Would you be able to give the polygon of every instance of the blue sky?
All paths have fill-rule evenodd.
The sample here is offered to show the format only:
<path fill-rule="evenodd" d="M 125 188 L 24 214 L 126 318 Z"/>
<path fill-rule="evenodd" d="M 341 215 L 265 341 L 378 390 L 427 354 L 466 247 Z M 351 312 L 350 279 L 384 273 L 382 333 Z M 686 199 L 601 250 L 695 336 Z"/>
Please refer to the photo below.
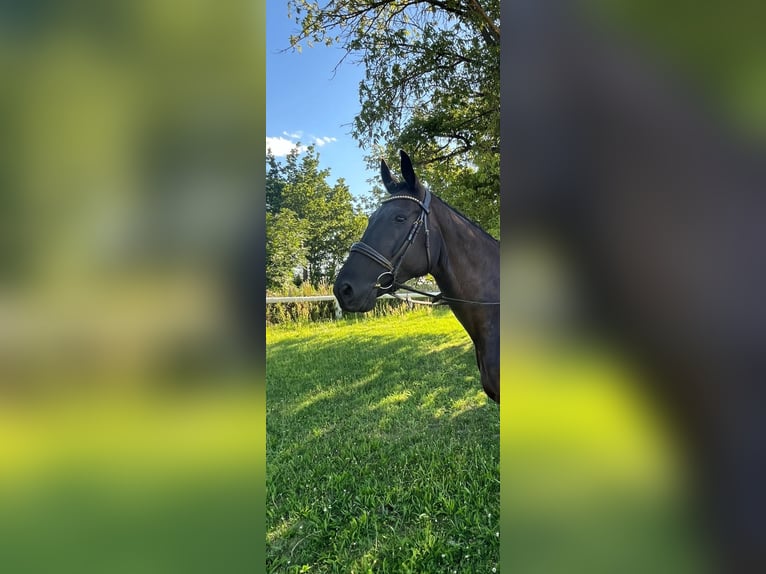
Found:
<path fill-rule="evenodd" d="M 266 130 L 267 144 L 277 156 L 283 156 L 299 141 L 304 145 L 315 143 L 319 153 L 321 167 L 332 170 L 328 181 L 332 186 L 338 178 L 344 178 L 355 196 L 368 192 L 370 188 L 367 180 L 378 175 L 366 169 L 364 158 L 365 152 L 349 134 L 353 118 L 359 109 L 358 96 L 358 84 L 364 73 L 363 67 L 345 61 L 334 74 L 335 65 L 343 57 L 343 51 L 336 47 L 316 46 L 312 48 L 304 47 L 301 53 L 290 51 L 280 52 L 289 45 L 289 36 L 298 32 L 298 25 L 287 18 L 287 0 L 269 0 L 267 4 L 266 71 Z"/>

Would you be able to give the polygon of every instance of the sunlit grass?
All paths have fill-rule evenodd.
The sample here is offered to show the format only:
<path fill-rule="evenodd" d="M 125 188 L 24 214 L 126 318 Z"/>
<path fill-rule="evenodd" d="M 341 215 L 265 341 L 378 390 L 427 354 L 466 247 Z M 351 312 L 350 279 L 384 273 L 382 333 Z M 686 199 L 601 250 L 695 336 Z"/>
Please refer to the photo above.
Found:
<path fill-rule="evenodd" d="M 503 365 L 504 404 L 502 429 L 503 493 L 502 525 L 508 551 L 503 553 L 504 567 L 533 574 L 566 574 L 585 571 L 590 574 L 633 573 L 701 574 L 705 561 L 698 527 L 689 511 L 688 482 L 679 444 L 671 432 L 671 426 L 645 392 L 636 372 L 605 348 L 573 340 L 562 344 L 504 340 Z"/>
<path fill-rule="evenodd" d="M 241 388 L 237 390 L 208 390 L 191 393 L 81 393 L 55 399 L 11 399 L 0 405 L 0 552 L 5 572 L 178 572 L 241 571 L 259 560 L 252 546 L 252 532 L 260 530 L 262 490 L 263 403 L 255 393 Z"/>
<path fill-rule="evenodd" d="M 55 472 L 61 466 L 77 462 L 117 476 L 136 476 L 146 469 L 158 477 L 165 474 L 175 478 L 190 472 L 210 472 L 228 467 L 236 469 L 249 459 L 262 436 L 262 402 L 245 393 L 208 393 L 204 396 L 191 397 L 167 396 L 164 400 L 140 395 L 81 396 L 77 399 L 30 404 L 3 404 L 0 408 L 0 458 L 4 463 L 0 469 L 0 483 L 10 484 L 36 474 Z M 106 466 L 98 461 L 109 461 Z"/>
<path fill-rule="evenodd" d="M 481 391 L 472 344 L 450 312 L 418 312 L 400 316 L 267 329 L 267 569 L 271 572 L 489 572 L 498 567 L 499 479 L 498 475 L 499 435 L 498 409 Z"/>

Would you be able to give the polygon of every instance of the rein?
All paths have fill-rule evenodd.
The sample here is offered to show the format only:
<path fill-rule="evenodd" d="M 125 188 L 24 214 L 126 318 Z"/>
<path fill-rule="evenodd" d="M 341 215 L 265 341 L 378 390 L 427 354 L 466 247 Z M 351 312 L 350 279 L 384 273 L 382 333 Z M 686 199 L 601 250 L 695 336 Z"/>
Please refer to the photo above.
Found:
<path fill-rule="evenodd" d="M 431 273 L 432 266 L 428 222 L 428 217 L 430 213 L 431 191 L 426 188 L 423 202 L 411 195 L 401 194 L 394 195 L 384 200 L 383 203 L 399 199 L 414 201 L 420 206 L 421 212 L 401 246 L 396 251 L 393 258 L 397 263 L 394 263 L 370 246 L 361 241 L 353 243 L 350 249 L 351 253 L 356 252 L 365 256 L 382 266 L 386 270 L 377 277 L 374 287 L 386 291 L 390 291 L 392 296 L 413 303 L 428 305 L 440 305 L 451 302 L 481 305 L 500 305 L 499 301 L 493 302 L 466 300 L 446 296 L 441 293 L 434 294 L 419 290 L 411 286 L 396 281 L 396 275 L 410 246 L 412 245 L 422 224 L 424 228 L 427 263 L 427 269 L 425 273 Z M 429 297 L 433 300 L 429 302 L 417 301 L 401 297 L 395 293 L 398 289 L 402 289 Z M 391 281 L 384 284 L 381 279 L 389 276 Z"/>
<path fill-rule="evenodd" d="M 431 302 L 418 301 L 407 297 L 402 297 L 393 292 L 391 294 L 395 297 L 412 303 L 426 305 L 441 305 L 452 302 L 479 305 L 499 305 L 501 302 L 493 302 L 469 300 L 455 298 L 443 295 L 441 292 L 435 294 L 419 290 L 406 284 L 396 283 L 396 287 L 432 298 Z"/>

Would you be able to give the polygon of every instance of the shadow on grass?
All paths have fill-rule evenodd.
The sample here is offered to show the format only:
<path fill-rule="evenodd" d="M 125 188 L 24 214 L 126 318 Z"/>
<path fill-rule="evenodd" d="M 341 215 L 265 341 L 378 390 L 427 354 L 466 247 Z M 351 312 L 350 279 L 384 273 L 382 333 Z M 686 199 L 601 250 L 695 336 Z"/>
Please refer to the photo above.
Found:
<path fill-rule="evenodd" d="M 301 566 L 320 572 L 379 571 L 490 571 L 498 562 L 499 476 L 499 408 L 482 393 L 471 342 L 453 318 L 425 316 L 404 321 L 398 318 L 335 325 L 301 333 L 270 344 L 267 353 L 267 565 L 271 571 L 300 571 Z"/>

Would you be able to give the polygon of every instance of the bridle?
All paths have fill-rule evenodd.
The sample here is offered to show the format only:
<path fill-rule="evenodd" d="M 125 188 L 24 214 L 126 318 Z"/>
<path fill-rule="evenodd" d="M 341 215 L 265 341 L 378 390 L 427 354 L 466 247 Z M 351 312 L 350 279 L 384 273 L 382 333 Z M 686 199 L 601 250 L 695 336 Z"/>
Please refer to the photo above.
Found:
<path fill-rule="evenodd" d="M 377 278 L 374 287 L 383 291 L 390 291 L 391 295 L 398 297 L 395 292 L 399 288 L 430 297 L 434 300 L 428 303 L 413 301 L 419 303 L 436 305 L 451 302 L 456 302 L 483 305 L 499 305 L 499 302 L 474 301 L 454 298 L 445 296 L 441 293 L 434 294 L 419 290 L 413 287 L 397 281 L 397 274 L 400 267 L 408 250 L 413 243 L 422 224 L 424 229 L 426 253 L 427 259 L 427 268 L 424 274 L 431 273 L 432 262 L 428 221 L 428 217 L 430 213 L 431 195 L 430 190 L 426 189 L 423 201 L 409 194 L 395 194 L 381 202 L 385 203 L 395 200 L 408 200 L 417 203 L 421 209 L 420 215 L 414 223 L 402 244 L 394 253 L 391 261 L 363 241 L 353 243 L 350 249 L 350 253 L 356 252 L 365 256 L 382 266 L 385 270 Z M 389 279 L 384 283 L 383 278 Z"/>
<path fill-rule="evenodd" d="M 424 227 L 427 262 L 426 274 L 431 272 L 431 255 L 428 222 L 428 216 L 430 212 L 431 192 L 426 188 L 423 201 L 409 194 L 397 194 L 385 199 L 383 203 L 395 200 L 409 200 L 418 204 L 421 209 L 419 216 L 413 224 L 408 234 L 402 244 L 395 252 L 391 261 L 376 250 L 362 241 L 352 244 L 350 251 L 359 253 L 369 258 L 384 267 L 385 271 L 380 274 L 376 280 L 374 287 L 386 291 L 394 292 L 403 285 L 395 281 L 398 271 L 408 250 L 413 243 L 421 226 Z M 383 283 L 383 278 L 390 278 L 389 282 Z"/>

